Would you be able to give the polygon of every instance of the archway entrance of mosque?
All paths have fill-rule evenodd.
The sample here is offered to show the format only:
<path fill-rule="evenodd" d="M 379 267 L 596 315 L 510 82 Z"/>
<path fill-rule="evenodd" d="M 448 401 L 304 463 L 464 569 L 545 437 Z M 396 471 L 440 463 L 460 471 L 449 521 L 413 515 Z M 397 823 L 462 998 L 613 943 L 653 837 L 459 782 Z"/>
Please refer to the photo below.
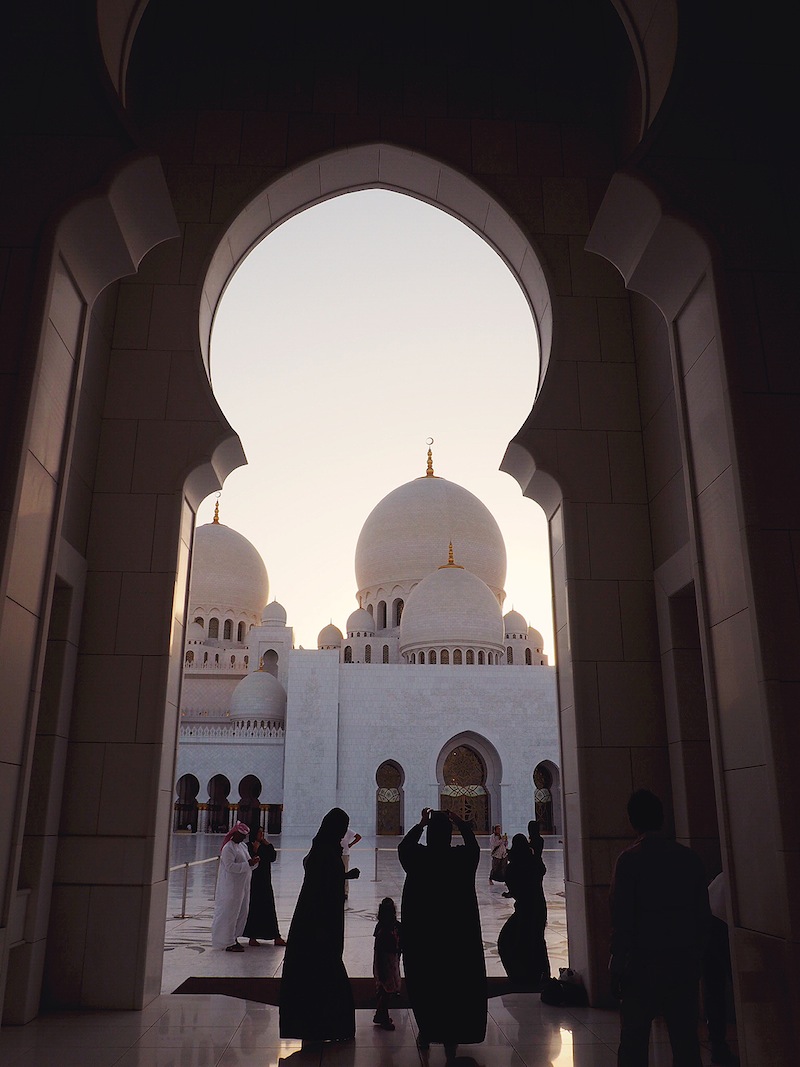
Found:
<path fill-rule="evenodd" d="M 197 832 L 198 824 L 198 803 L 197 799 L 200 788 L 200 784 L 197 778 L 191 774 L 184 774 L 178 781 L 176 785 L 177 799 L 174 806 L 173 831 L 184 831 Z"/>
<path fill-rule="evenodd" d="M 540 834 L 551 834 L 555 833 L 553 794 L 553 775 L 548 764 L 544 762 L 538 765 L 533 772 L 535 817 L 538 821 Z"/>
<path fill-rule="evenodd" d="M 224 774 L 215 774 L 208 783 L 208 799 L 207 803 L 208 817 L 208 825 L 211 832 L 227 833 L 230 823 L 229 797 L 231 786 L 230 782 Z"/>
<path fill-rule="evenodd" d="M 404 775 L 401 767 L 393 761 L 389 760 L 381 764 L 376 773 L 376 834 L 396 836 L 403 834 L 403 801 L 402 790 Z"/>
<path fill-rule="evenodd" d="M 471 822 L 476 833 L 488 833 L 491 814 L 486 782 L 487 777 L 485 764 L 479 753 L 469 745 L 460 745 L 452 750 L 445 759 L 443 772 L 444 782 L 440 789 L 440 805 L 442 810 L 452 811 L 462 820 Z"/>
<path fill-rule="evenodd" d="M 252 830 L 260 826 L 262 818 L 261 806 L 259 798 L 262 790 L 262 782 L 254 775 L 248 774 L 239 782 L 239 798 L 237 808 L 238 820 L 243 822 Z"/>

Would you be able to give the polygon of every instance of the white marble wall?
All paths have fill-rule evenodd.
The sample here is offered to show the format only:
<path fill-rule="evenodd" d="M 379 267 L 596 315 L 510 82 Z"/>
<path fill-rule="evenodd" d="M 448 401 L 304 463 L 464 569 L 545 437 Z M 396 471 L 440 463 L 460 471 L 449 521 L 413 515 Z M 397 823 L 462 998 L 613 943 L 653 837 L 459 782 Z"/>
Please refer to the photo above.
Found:
<path fill-rule="evenodd" d="M 336 803 L 350 813 L 352 826 L 363 834 L 375 834 L 376 804 L 375 771 L 384 760 L 395 760 L 404 770 L 405 826 L 413 825 L 422 806 L 439 807 L 438 763 L 453 741 L 472 743 L 487 756 L 493 821 L 502 821 L 512 832 L 523 831 L 533 814 L 533 768 L 546 758 L 560 768 L 554 668 L 534 668 L 519 671 L 501 668 L 340 665 L 337 679 L 327 664 L 314 664 L 313 652 L 293 661 L 289 695 L 284 826 L 288 833 L 308 833 L 325 809 L 315 783 L 336 783 L 335 794 L 328 793 L 329 807 Z M 338 725 L 325 739 L 318 733 L 331 718 L 333 698 L 328 686 L 335 682 L 338 695 Z M 294 754 L 301 748 L 306 752 L 302 767 L 296 767 Z"/>

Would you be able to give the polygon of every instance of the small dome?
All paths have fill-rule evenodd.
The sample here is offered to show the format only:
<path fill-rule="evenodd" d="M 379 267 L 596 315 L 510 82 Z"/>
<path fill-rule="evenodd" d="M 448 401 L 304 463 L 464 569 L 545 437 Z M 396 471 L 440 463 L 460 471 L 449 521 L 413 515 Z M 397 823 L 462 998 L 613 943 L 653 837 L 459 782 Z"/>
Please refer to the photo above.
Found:
<path fill-rule="evenodd" d="M 230 610 L 234 616 L 242 613 L 257 617 L 268 598 L 269 586 L 266 568 L 256 548 L 238 532 L 218 522 L 212 522 L 198 527 L 195 532 L 189 602 L 192 616 L 211 608 L 223 612 Z"/>
<path fill-rule="evenodd" d="M 348 634 L 359 632 L 363 632 L 369 635 L 373 635 L 375 631 L 375 622 L 373 617 L 365 608 L 358 608 L 349 617 L 346 624 L 346 630 Z"/>
<path fill-rule="evenodd" d="M 458 645 L 464 647 L 502 649 L 503 635 L 503 623 L 500 606 L 492 590 L 477 576 L 459 566 L 442 566 L 422 580 L 410 594 L 401 619 L 400 636 L 400 650 L 437 645 Z"/>
<path fill-rule="evenodd" d="M 265 606 L 262 613 L 262 623 L 267 624 L 285 626 L 287 621 L 287 614 L 285 608 L 275 600 Z"/>
<path fill-rule="evenodd" d="M 192 622 L 187 629 L 186 638 L 187 644 L 198 643 L 204 643 L 206 639 L 206 634 L 204 629 L 198 622 Z"/>
<path fill-rule="evenodd" d="M 518 612 L 511 610 L 504 617 L 505 635 L 516 634 L 524 635 L 527 640 L 528 626 L 526 619 Z"/>
<path fill-rule="evenodd" d="M 286 692 L 274 676 L 264 671 L 258 670 L 249 674 L 237 684 L 231 697 L 231 717 L 244 718 L 262 718 L 284 720 L 286 705 Z"/>
<path fill-rule="evenodd" d="M 331 623 L 325 626 L 320 632 L 318 636 L 318 649 L 337 648 L 341 646 L 343 639 L 343 635 L 337 626 Z"/>
<path fill-rule="evenodd" d="M 543 650 L 543 638 L 540 632 L 532 627 L 528 628 L 529 641 L 535 650 Z"/>

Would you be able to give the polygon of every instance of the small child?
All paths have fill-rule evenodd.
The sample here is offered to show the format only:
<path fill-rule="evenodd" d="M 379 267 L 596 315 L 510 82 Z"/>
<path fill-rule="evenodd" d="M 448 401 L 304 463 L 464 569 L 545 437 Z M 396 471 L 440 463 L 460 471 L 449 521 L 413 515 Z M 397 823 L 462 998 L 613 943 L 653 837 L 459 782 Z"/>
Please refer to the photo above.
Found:
<path fill-rule="evenodd" d="M 374 933 L 373 973 L 376 984 L 376 1011 L 372 1022 L 387 1031 L 393 1031 L 395 1026 L 389 1014 L 388 1007 L 390 997 L 399 994 L 401 987 L 400 970 L 399 965 L 401 950 L 401 925 L 397 918 L 396 907 L 392 898 L 387 897 L 382 900 L 378 910 L 377 922 Z"/>

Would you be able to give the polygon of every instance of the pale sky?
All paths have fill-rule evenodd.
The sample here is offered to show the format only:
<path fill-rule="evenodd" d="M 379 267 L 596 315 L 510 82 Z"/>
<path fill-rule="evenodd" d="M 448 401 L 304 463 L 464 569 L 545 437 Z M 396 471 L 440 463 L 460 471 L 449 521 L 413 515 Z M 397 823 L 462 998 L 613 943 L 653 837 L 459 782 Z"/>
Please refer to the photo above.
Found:
<path fill-rule="evenodd" d="M 498 470 L 506 446 L 526 417 L 533 402 L 538 370 L 537 339 L 529 306 L 515 279 L 498 255 L 477 234 L 447 214 L 413 198 L 386 191 L 371 190 L 339 196 L 294 217 L 264 239 L 240 267 L 223 297 L 212 334 L 211 364 L 213 388 L 223 411 L 240 436 L 249 464 L 229 475 L 220 497 L 220 520 L 246 536 L 262 554 L 269 575 L 270 597 L 283 603 L 298 646 L 315 649 L 318 631 L 331 620 L 344 631 L 348 615 L 357 607 L 354 556 L 358 534 L 369 512 L 390 490 L 425 473 L 427 438 L 432 436 L 435 473 L 465 487 L 483 501 L 499 523 L 508 551 L 505 612 L 515 607 L 542 633 L 551 664 L 554 660 L 547 527 L 541 508 L 524 498 L 515 480 Z M 214 495 L 200 505 L 198 524 L 212 520 Z"/>

